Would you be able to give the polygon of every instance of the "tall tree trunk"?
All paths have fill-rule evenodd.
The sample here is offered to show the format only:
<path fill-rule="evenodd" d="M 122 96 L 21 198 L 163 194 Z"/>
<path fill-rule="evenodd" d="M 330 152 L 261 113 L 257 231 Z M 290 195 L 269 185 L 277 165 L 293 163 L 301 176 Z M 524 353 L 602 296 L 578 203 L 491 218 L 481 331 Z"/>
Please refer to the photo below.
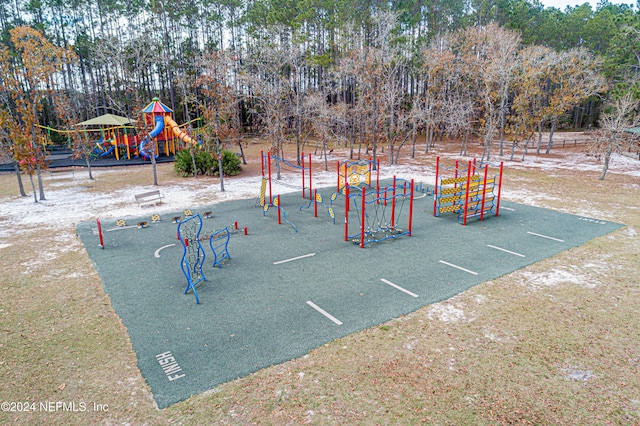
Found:
<path fill-rule="evenodd" d="M 220 190 L 221 192 L 225 192 L 224 183 L 224 176 L 223 167 L 224 155 L 221 151 L 221 146 L 220 139 L 216 137 L 216 149 L 218 162 L 218 166 L 220 182 Z"/>
<path fill-rule="evenodd" d="M 523 152 L 522 161 L 524 161 L 526 156 L 528 152 L 528 148 L 530 140 L 530 137 L 527 137 L 525 141 L 525 144 Z"/>
<path fill-rule="evenodd" d="M 42 178 L 42 171 L 40 165 L 36 165 L 36 171 L 38 184 L 39 192 L 39 199 L 42 200 L 46 200 L 44 190 Z"/>
<path fill-rule="evenodd" d="M 553 140 L 554 132 L 557 126 L 557 119 L 553 119 L 551 123 L 550 133 L 546 150 L 545 154 L 549 154 L 553 144 Z"/>
<path fill-rule="evenodd" d="M 541 120 L 538 124 L 538 139 L 536 153 L 537 154 L 539 155 L 542 141 L 542 129 L 543 121 Z"/>
<path fill-rule="evenodd" d="M 613 136 L 609 143 L 609 144 L 605 153 L 604 163 L 602 173 L 600 177 L 599 176 L 599 180 L 604 180 L 607 172 L 608 171 L 609 163 L 615 142 L 615 136 Z"/>
<path fill-rule="evenodd" d="M 18 183 L 20 194 L 22 197 L 26 197 L 27 195 L 24 188 L 23 181 L 22 181 L 20 168 L 18 162 L 14 159 L 13 158 L 13 163 Z"/>
<path fill-rule="evenodd" d="M 85 156 L 85 161 L 86 161 L 89 178 L 90 180 L 94 180 L 93 176 L 92 175 L 92 170 L 91 165 L 90 158 L 88 155 L 86 158 Z"/>
<path fill-rule="evenodd" d="M 29 175 L 32 188 L 33 192 L 34 202 L 37 203 L 38 203 L 37 193 L 35 185 L 33 178 L 33 174 L 31 172 Z"/>

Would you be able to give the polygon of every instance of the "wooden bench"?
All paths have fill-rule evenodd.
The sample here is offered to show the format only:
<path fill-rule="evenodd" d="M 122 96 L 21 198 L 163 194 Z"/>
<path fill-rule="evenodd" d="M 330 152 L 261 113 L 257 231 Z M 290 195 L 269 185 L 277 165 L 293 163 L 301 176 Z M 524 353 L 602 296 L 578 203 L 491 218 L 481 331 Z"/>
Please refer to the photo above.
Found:
<path fill-rule="evenodd" d="M 154 190 L 146 193 L 136 194 L 135 197 L 137 203 L 139 207 L 146 204 L 152 203 L 156 204 L 161 202 L 162 197 L 159 190 Z"/>

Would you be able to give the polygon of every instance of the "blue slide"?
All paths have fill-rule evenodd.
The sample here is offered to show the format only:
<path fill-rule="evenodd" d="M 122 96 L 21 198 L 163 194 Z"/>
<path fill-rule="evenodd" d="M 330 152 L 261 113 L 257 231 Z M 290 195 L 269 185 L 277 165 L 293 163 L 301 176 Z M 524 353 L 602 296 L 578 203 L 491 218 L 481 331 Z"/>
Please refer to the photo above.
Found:
<path fill-rule="evenodd" d="M 149 138 L 154 138 L 158 136 L 162 132 L 164 128 L 164 116 L 155 116 L 155 127 L 149 134 Z M 146 148 L 148 143 L 150 142 L 149 139 L 145 137 L 141 142 L 139 146 L 139 153 L 146 159 L 150 159 L 150 155 Z M 154 156 L 157 158 L 157 155 Z"/>
<path fill-rule="evenodd" d="M 150 137 L 153 138 L 157 137 L 163 130 L 164 128 L 164 116 L 155 116 L 155 127 L 149 134 Z"/>

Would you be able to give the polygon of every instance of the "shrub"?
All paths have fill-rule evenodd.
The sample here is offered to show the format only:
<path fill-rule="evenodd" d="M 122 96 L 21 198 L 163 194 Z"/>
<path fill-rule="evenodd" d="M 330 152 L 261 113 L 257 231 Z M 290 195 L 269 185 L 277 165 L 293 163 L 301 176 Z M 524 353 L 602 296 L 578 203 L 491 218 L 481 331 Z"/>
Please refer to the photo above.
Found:
<path fill-rule="evenodd" d="M 198 174 L 210 176 L 219 176 L 218 161 L 208 152 L 199 150 L 194 153 L 196 167 Z M 184 177 L 193 175 L 193 162 L 190 150 L 184 149 L 177 152 L 174 158 L 174 169 Z M 241 170 L 240 160 L 235 153 L 225 150 L 222 151 L 223 159 L 223 173 L 227 176 L 234 176 L 239 174 Z"/>
<path fill-rule="evenodd" d="M 235 176 L 239 174 L 242 169 L 241 166 L 241 161 L 239 157 L 233 152 L 226 150 L 222 150 L 223 162 L 223 171 L 224 175 L 229 176 Z M 214 175 L 217 176 L 219 175 L 218 162 L 214 160 L 216 164 L 214 166 Z"/>

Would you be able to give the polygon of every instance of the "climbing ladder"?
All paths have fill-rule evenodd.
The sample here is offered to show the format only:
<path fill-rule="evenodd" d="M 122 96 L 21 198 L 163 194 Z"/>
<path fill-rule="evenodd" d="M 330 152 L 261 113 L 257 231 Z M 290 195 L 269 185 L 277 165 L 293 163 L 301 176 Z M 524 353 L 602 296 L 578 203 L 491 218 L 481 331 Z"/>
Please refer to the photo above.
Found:
<path fill-rule="evenodd" d="M 222 268 L 222 261 L 226 259 L 232 259 L 228 251 L 228 244 L 230 237 L 230 233 L 228 227 L 223 228 L 213 232 L 209 239 L 209 244 L 213 253 L 214 257 L 214 261 L 212 267 L 216 267 Z"/>
<path fill-rule="evenodd" d="M 353 187 L 360 187 L 363 185 L 372 186 L 372 172 L 375 171 L 376 175 L 376 186 L 379 186 L 379 175 L 380 165 L 379 160 L 375 163 L 371 160 L 362 160 L 354 161 L 348 160 L 341 162 L 337 161 L 337 175 L 338 179 L 336 192 L 341 193 L 347 185 Z"/>
<path fill-rule="evenodd" d="M 181 261 L 181 269 L 187 281 L 187 285 L 184 292 L 186 295 L 191 289 L 196 299 L 196 304 L 200 304 L 196 286 L 200 283 L 207 280 L 202 270 L 206 255 L 200 241 L 200 234 L 202 227 L 202 217 L 198 214 L 178 222 L 177 236 L 182 244 L 184 251 Z"/>
<path fill-rule="evenodd" d="M 469 218 L 476 218 L 483 221 L 487 214 L 499 215 L 500 198 L 503 172 L 503 163 L 496 165 L 485 163 L 478 166 L 475 161 L 468 161 L 465 167 L 456 161 L 455 166 L 447 168 L 441 165 L 439 157 L 436 158 L 436 184 L 434 188 L 434 216 L 438 217 L 443 213 L 452 213 L 457 215 L 459 223 L 466 225 Z M 442 177 L 442 170 L 454 171 L 454 177 Z M 489 172 L 489 166 L 500 168 L 498 172 L 490 177 Z"/>

